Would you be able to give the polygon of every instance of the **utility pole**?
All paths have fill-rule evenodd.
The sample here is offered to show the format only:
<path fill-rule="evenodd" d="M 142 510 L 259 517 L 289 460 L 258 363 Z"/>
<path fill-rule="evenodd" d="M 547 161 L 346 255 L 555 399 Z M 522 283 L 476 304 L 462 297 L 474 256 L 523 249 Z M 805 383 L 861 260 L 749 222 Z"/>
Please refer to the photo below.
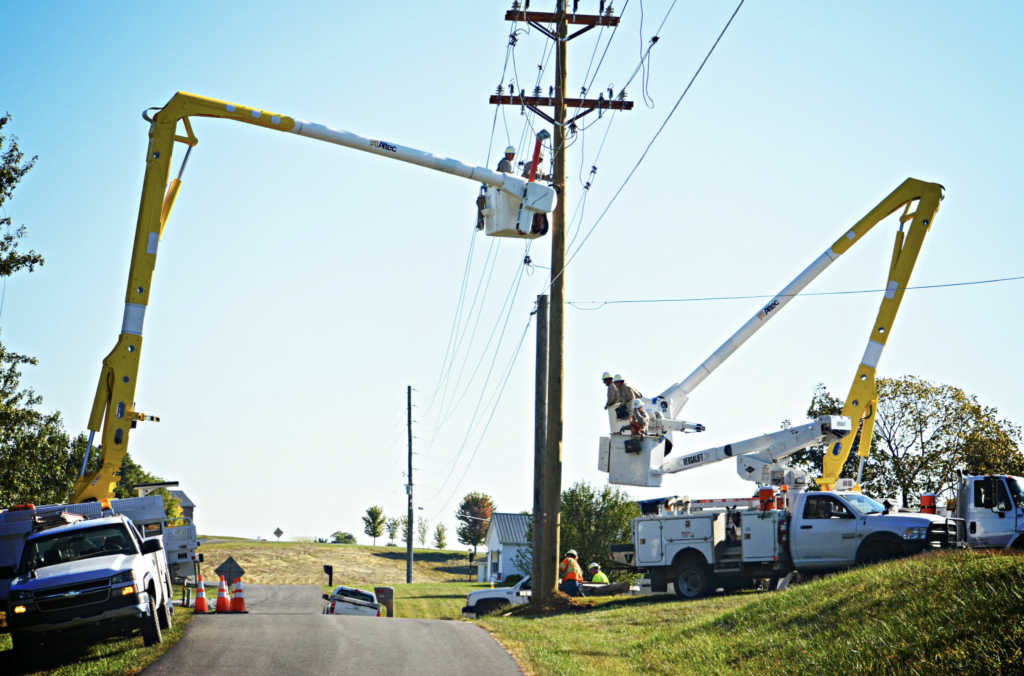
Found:
<path fill-rule="evenodd" d="M 532 584 L 536 598 L 548 598 L 556 589 L 559 548 L 561 472 L 562 461 L 565 252 L 566 200 L 565 139 L 568 130 L 575 130 L 575 121 L 596 110 L 601 116 L 605 110 L 631 110 L 634 104 L 625 100 L 625 91 L 616 98 L 609 89 L 607 100 L 602 94 L 596 99 L 570 99 L 566 97 L 567 71 L 567 42 L 599 26 L 615 27 L 620 19 L 611 15 L 611 8 L 597 15 L 576 14 L 578 0 L 573 0 L 573 12 L 569 13 L 566 0 L 556 0 L 556 12 L 550 13 L 529 11 L 528 0 L 522 10 L 517 0 L 505 16 L 506 21 L 525 22 L 555 42 L 556 66 L 554 96 L 542 97 L 541 87 L 536 87 L 530 97 L 520 84 L 519 93 L 512 90 L 507 97 L 500 90 L 490 97 L 490 103 L 498 105 L 518 105 L 533 112 L 553 125 L 553 184 L 559 195 L 551 229 L 552 241 L 547 382 L 547 401 L 543 487 L 544 499 L 542 539 L 539 548 L 534 541 L 534 562 L 541 561 L 539 582 Z M 567 106 L 573 106 L 577 111 L 571 119 L 566 120 Z M 567 28 L 571 24 L 584 26 L 570 35 Z M 542 111 L 541 107 L 554 107 L 553 117 Z M 554 24 L 554 31 L 541 24 Z"/>
<path fill-rule="evenodd" d="M 408 463 L 408 476 L 407 493 L 408 497 L 407 552 L 406 580 L 408 584 L 413 582 L 413 563 L 414 555 L 413 551 L 414 529 L 413 480 L 412 419 L 411 386 L 407 386 L 407 393 Z"/>
<path fill-rule="evenodd" d="M 540 294 L 537 298 L 536 374 L 535 381 L 535 438 L 534 483 L 532 523 L 532 580 L 544 580 L 543 534 L 545 505 L 544 481 L 546 450 L 547 392 L 548 354 L 548 296 Z"/>

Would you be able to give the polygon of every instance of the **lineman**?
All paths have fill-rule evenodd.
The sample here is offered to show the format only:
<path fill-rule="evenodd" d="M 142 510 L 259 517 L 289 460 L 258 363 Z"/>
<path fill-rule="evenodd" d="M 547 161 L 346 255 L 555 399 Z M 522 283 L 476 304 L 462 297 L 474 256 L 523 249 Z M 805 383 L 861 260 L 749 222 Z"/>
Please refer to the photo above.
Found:
<path fill-rule="evenodd" d="M 630 427 L 630 432 L 633 439 L 642 437 L 647 432 L 648 417 L 643 407 L 643 403 L 641 399 L 634 399 L 631 404 Z"/>
<path fill-rule="evenodd" d="M 505 155 L 499 163 L 497 169 L 497 171 L 504 173 L 513 173 L 514 171 L 513 163 L 515 156 L 515 148 L 510 145 L 505 150 Z"/>
<path fill-rule="evenodd" d="M 544 160 L 543 153 L 538 154 L 538 167 L 535 176 L 535 180 L 542 180 L 543 177 L 542 170 Z M 522 177 L 528 179 L 533 162 L 532 160 L 525 163 Z"/>
<path fill-rule="evenodd" d="M 615 374 L 613 382 L 618 394 L 615 411 L 619 420 L 625 420 L 629 418 L 631 407 L 633 400 L 643 398 L 642 394 L 624 382 L 623 377 L 619 374 Z"/>
<path fill-rule="evenodd" d="M 606 410 L 613 407 L 618 399 L 618 392 L 613 383 L 612 375 L 607 371 L 602 374 L 602 380 L 607 388 L 607 400 L 605 408 Z"/>
<path fill-rule="evenodd" d="M 574 550 L 569 550 L 559 566 L 559 576 L 562 581 L 558 590 L 571 596 L 583 596 L 582 589 L 583 578 L 582 571 L 578 562 L 578 553 Z"/>
<path fill-rule="evenodd" d="M 609 584 L 610 581 L 606 574 L 601 571 L 599 563 L 593 562 L 589 565 L 588 569 L 591 576 L 591 583 L 596 584 Z"/>

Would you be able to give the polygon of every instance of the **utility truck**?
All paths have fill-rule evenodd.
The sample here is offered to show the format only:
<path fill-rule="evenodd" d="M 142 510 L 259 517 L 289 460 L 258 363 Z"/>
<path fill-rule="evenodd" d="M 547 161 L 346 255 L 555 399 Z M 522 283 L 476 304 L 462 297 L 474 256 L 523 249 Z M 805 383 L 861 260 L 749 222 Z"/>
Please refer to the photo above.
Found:
<path fill-rule="evenodd" d="M 331 594 L 323 594 L 322 598 L 328 603 L 324 607 L 322 614 L 369 617 L 381 617 L 383 607 L 378 601 L 376 595 L 372 592 L 344 586 L 339 586 L 333 590 Z"/>
<path fill-rule="evenodd" d="M 10 583 L 5 611 L 16 658 L 19 662 L 30 662 L 40 647 L 41 640 L 70 631 L 93 629 L 104 637 L 116 635 L 125 629 L 140 629 L 146 647 L 162 641 L 162 631 L 171 628 L 173 608 L 171 601 L 172 588 L 161 536 L 144 539 L 141 530 L 126 517 L 109 512 L 93 519 L 65 511 L 32 518 L 30 532 L 24 540 L 17 564 L 0 566 L 0 577 Z"/>
<path fill-rule="evenodd" d="M 956 499 L 947 504 L 945 514 L 954 515 L 965 523 L 967 531 L 966 537 L 970 547 L 981 549 L 999 548 L 1024 550 L 1024 477 L 1006 475 L 978 476 L 965 475 L 961 472 L 958 477 Z M 923 511 L 930 508 L 923 505 Z"/>

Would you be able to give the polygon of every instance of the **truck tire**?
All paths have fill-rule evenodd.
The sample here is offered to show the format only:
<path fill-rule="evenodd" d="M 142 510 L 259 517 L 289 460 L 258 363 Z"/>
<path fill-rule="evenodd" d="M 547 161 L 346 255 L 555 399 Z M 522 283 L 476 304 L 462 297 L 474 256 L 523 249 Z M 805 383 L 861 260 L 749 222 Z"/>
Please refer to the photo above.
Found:
<path fill-rule="evenodd" d="M 857 558 L 857 564 L 866 565 L 878 563 L 898 558 L 901 553 L 897 544 L 886 540 L 875 540 L 864 544 L 864 545 L 858 553 Z"/>
<path fill-rule="evenodd" d="M 485 600 L 477 604 L 476 603 L 477 613 L 476 611 L 477 616 L 486 615 L 492 613 L 497 610 L 503 610 L 511 606 L 508 602 L 497 600 Z"/>
<path fill-rule="evenodd" d="M 158 609 L 153 606 L 156 594 L 150 593 L 150 610 L 149 614 L 144 616 L 141 621 L 141 632 L 145 647 L 150 647 L 162 642 L 162 635 Z"/>
<path fill-rule="evenodd" d="M 675 593 L 680 600 L 695 600 L 704 596 L 712 589 L 712 575 L 705 564 L 694 562 L 688 562 L 681 565 L 674 583 Z"/>
<path fill-rule="evenodd" d="M 164 631 L 169 630 L 172 626 L 173 621 L 172 616 L 171 602 L 170 598 L 165 598 L 164 603 L 159 606 L 157 610 L 158 621 L 161 630 Z"/>
<path fill-rule="evenodd" d="M 34 660 L 33 646 L 29 641 L 26 636 L 19 632 L 11 632 L 14 661 L 17 665 L 24 667 L 30 666 Z"/>

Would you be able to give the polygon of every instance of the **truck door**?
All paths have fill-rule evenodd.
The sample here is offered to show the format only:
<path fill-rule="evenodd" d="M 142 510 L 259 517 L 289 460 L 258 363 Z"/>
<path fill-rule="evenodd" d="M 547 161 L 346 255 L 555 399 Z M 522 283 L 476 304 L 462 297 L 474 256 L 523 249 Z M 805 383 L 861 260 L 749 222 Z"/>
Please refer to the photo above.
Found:
<path fill-rule="evenodd" d="M 662 524 L 660 520 L 641 520 L 636 523 L 635 549 L 637 556 L 637 563 L 642 564 L 658 564 L 662 562 L 664 555 L 662 543 Z"/>
<path fill-rule="evenodd" d="M 972 477 L 970 510 L 968 516 L 968 537 L 971 547 L 1005 547 L 1015 535 L 1016 525 L 1015 511 L 1009 493 L 1002 477 Z"/>
<path fill-rule="evenodd" d="M 794 520 L 794 527 L 791 532 L 791 546 L 795 563 L 800 567 L 829 568 L 834 566 L 851 564 L 855 559 L 858 540 L 856 536 L 857 520 L 847 505 L 837 498 L 826 494 L 814 495 L 806 494 L 803 511 Z"/>

